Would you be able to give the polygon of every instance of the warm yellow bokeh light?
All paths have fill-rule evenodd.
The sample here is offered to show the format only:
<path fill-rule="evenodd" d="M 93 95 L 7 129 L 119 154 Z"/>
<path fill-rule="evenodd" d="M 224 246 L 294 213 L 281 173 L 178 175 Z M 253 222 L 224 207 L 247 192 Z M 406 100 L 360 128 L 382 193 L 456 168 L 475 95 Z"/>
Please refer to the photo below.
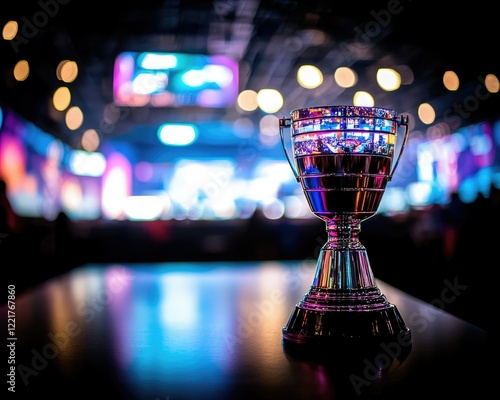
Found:
<path fill-rule="evenodd" d="M 387 68 L 381 68 L 377 70 L 376 78 L 377 82 L 382 89 L 386 91 L 393 91 L 399 89 L 401 85 L 401 77 L 399 73 L 393 69 Z"/>
<path fill-rule="evenodd" d="M 458 90 L 460 83 L 460 81 L 458 75 L 453 71 L 446 71 L 443 76 L 443 83 L 446 89 L 450 91 L 454 91 Z"/>
<path fill-rule="evenodd" d="M 353 104 L 356 106 L 363 106 L 370 107 L 374 106 L 374 99 L 368 92 L 364 91 L 359 91 L 354 94 L 353 100 Z"/>
<path fill-rule="evenodd" d="M 319 87 L 323 82 L 323 75 L 321 71 L 316 67 L 312 65 L 303 65 L 298 69 L 297 76 L 297 80 L 299 84 L 303 87 L 307 89 L 313 89 Z"/>
<path fill-rule="evenodd" d="M 252 90 L 244 90 L 239 94 L 237 99 L 237 103 L 240 108 L 245 111 L 253 111 L 257 109 L 258 107 L 257 96 L 257 92 L 256 92 Z"/>
<path fill-rule="evenodd" d="M 428 125 L 433 123 L 435 120 L 436 116 L 434 108 L 428 103 L 422 103 L 418 108 L 418 115 L 420 119 L 423 123 Z"/>
<path fill-rule="evenodd" d="M 499 80 L 496 75 L 492 74 L 488 74 L 485 78 L 485 82 L 484 83 L 488 92 L 493 93 L 498 93 L 500 88 L 500 85 Z"/>
<path fill-rule="evenodd" d="M 96 130 L 94 129 L 89 129 L 84 132 L 82 136 L 81 143 L 83 150 L 90 152 L 93 152 L 97 150 L 100 144 L 100 139 L 98 134 Z"/>
<path fill-rule="evenodd" d="M 29 75 L 30 71 L 29 63 L 25 60 L 21 60 L 16 63 L 16 64 L 14 68 L 14 76 L 17 81 L 23 81 L 27 79 Z"/>
<path fill-rule="evenodd" d="M 68 128 L 68 129 L 72 130 L 76 130 L 77 129 L 82 125 L 83 121 L 83 114 L 81 110 L 78 106 L 74 106 L 70 108 L 69 108 L 65 116 L 65 121 Z"/>
<path fill-rule="evenodd" d="M 259 106 L 261 110 L 267 113 L 274 113 L 278 111 L 283 107 L 284 101 L 282 96 L 280 92 L 274 89 L 261 89 L 257 94 L 257 101 Z"/>
<path fill-rule="evenodd" d="M 350 68 L 346 67 L 340 67 L 335 70 L 334 77 L 335 81 L 340 87 L 345 88 L 349 88 L 354 86 L 357 82 L 358 78 L 356 72 Z"/>
<path fill-rule="evenodd" d="M 54 92 L 53 99 L 53 105 L 56 110 L 61 111 L 65 110 L 69 105 L 71 101 L 71 94 L 68 88 L 66 87 L 60 87 Z"/>
<path fill-rule="evenodd" d="M 14 39 L 17 34 L 18 30 L 18 23 L 15 21 L 11 20 L 6 23 L 2 31 L 2 35 L 3 39 L 7 40 L 11 40 Z"/>
<path fill-rule="evenodd" d="M 62 60 L 59 64 L 56 70 L 56 75 L 58 79 L 66 83 L 73 82 L 76 78 L 78 74 L 78 67 L 76 62 L 68 60 Z"/>

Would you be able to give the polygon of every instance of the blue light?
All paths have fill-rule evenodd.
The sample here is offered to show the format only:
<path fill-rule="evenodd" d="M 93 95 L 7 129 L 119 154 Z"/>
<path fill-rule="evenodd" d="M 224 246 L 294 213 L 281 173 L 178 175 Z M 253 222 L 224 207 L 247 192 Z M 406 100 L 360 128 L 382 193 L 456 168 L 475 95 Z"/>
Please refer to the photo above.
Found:
<path fill-rule="evenodd" d="M 473 178 L 467 178 L 461 183 L 458 189 L 458 195 L 460 200 L 464 203 L 472 203 L 477 200 L 478 196 L 478 186 L 476 180 Z"/>
<path fill-rule="evenodd" d="M 191 124 L 167 124 L 160 125 L 158 132 L 158 136 L 161 142 L 166 145 L 177 146 L 184 146 L 192 144 L 196 140 L 198 136 L 198 130 L 196 126 Z"/>

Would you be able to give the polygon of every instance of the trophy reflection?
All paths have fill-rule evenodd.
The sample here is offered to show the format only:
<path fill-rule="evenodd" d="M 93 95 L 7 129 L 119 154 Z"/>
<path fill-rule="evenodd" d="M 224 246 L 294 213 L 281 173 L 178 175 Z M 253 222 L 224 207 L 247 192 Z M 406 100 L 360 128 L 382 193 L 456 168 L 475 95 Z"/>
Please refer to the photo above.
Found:
<path fill-rule="evenodd" d="M 356 343 L 392 340 L 411 340 L 410 331 L 405 324 L 396 306 L 388 301 L 375 282 L 366 249 L 359 240 L 361 222 L 376 214 L 387 184 L 391 180 L 407 141 L 408 131 L 408 117 L 398 116 L 394 110 L 372 107 L 346 106 L 323 106 L 293 110 L 289 116 L 279 119 L 279 130 L 286 157 L 314 215 L 325 221 L 328 238 L 319 254 L 313 283 L 293 311 L 282 333 L 285 344 L 341 344 L 347 341 Z M 395 157 L 396 138 L 401 125 L 406 127 L 398 157 Z"/>

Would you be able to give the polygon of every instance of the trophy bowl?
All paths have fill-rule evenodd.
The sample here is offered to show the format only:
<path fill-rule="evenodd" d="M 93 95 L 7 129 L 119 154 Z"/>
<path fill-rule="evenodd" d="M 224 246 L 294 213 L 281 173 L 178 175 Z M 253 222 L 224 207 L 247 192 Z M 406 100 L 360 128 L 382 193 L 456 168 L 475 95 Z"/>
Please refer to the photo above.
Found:
<path fill-rule="evenodd" d="M 359 238 L 361 223 L 376 214 L 387 184 L 391 179 L 406 145 L 408 134 L 408 118 L 396 115 L 394 110 L 375 107 L 347 106 L 322 106 L 293 110 L 288 117 L 279 118 L 279 129 L 283 147 L 287 160 L 304 193 L 312 213 L 326 223 L 327 239 L 318 256 L 314 280 L 308 291 L 296 306 L 282 332 L 284 344 L 300 345 L 307 344 L 314 345 L 356 343 L 377 343 L 389 341 L 411 342 L 411 335 L 396 306 L 390 303 L 376 284 L 367 253 Z M 398 132 L 403 125 L 406 129 L 396 158 L 395 151 Z"/>

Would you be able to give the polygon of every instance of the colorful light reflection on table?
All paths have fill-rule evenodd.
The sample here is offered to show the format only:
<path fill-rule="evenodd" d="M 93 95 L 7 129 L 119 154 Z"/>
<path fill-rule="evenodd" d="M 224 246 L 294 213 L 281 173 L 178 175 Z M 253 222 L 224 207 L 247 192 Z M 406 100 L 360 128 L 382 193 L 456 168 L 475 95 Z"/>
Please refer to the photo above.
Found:
<path fill-rule="evenodd" d="M 228 263 L 215 268 L 191 264 L 176 268 L 176 264 L 124 266 L 118 265 L 103 267 L 97 265 L 75 270 L 64 285 L 51 285 L 46 293 L 52 320 L 50 331 L 53 337 L 63 337 L 69 323 L 74 324 L 72 332 L 76 333 L 61 346 L 57 362 L 64 366 L 70 364 L 72 359 L 86 357 L 79 352 L 82 346 L 93 346 L 88 341 L 105 331 L 109 332 L 109 349 L 95 347 L 94 351 L 113 354 L 115 368 L 124 372 L 124 383 L 130 390 L 145 393 L 155 387 L 154 381 L 171 388 L 170 397 L 180 390 L 201 396 L 207 390 L 213 395 L 219 391 L 232 390 L 228 385 L 234 372 L 234 363 L 243 356 L 250 362 L 256 362 L 264 367 L 253 372 L 271 386 L 285 378 L 284 371 L 275 365 L 283 356 L 281 344 L 281 328 L 288 315 L 291 305 L 289 299 L 298 298 L 307 283 L 306 274 L 312 274 L 313 265 L 305 262 L 299 270 L 291 270 L 284 264 L 271 262 L 262 264 L 257 274 L 251 272 L 252 264 L 245 265 Z M 247 297 L 256 290 L 260 292 L 259 301 L 247 302 Z M 200 386 L 192 385 L 194 375 L 204 383 Z M 87 337 L 81 337 L 77 334 L 84 326 Z M 75 317 L 75 309 L 78 320 L 68 321 L 68 316 Z M 255 334 L 262 340 L 247 340 Z M 239 315 L 247 316 L 244 321 Z M 291 292 L 285 294 L 285 288 Z"/>

